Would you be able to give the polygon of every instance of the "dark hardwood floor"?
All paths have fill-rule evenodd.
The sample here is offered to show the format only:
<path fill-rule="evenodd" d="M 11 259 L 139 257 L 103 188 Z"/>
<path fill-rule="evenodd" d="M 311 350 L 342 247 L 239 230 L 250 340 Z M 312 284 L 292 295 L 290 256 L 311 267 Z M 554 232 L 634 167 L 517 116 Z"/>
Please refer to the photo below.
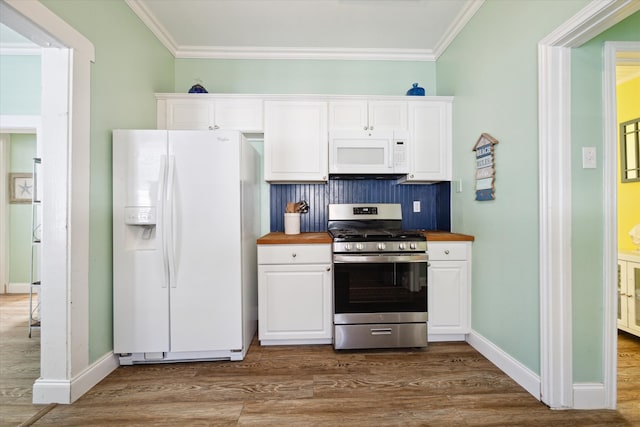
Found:
<path fill-rule="evenodd" d="M 368 426 L 375 425 L 494 426 L 625 426 L 640 425 L 640 339 L 621 333 L 619 344 L 619 410 L 554 411 L 536 400 L 466 343 L 434 343 L 426 350 L 353 351 L 336 352 L 329 346 L 260 347 L 255 340 L 243 362 L 206 362 L 120 367 L 72 405 L 29 405 L 30 388 L 39 371 L 34 356 L 37 339 L 27 339 L 26 322 L 13 322 L 16 332 L 4 326 L 16 313 L 7 307 L 16 305 L 16 297 L 2 295 L 0 299 L 0 314 L 2 318 L 2 387 L 0 425 L 45 425 L 68 426 L 123 425 L 231 425 L 286 425 L 307 426 L 330 425 Z M 18 348 L 20 337 L 24 346 Z"/>

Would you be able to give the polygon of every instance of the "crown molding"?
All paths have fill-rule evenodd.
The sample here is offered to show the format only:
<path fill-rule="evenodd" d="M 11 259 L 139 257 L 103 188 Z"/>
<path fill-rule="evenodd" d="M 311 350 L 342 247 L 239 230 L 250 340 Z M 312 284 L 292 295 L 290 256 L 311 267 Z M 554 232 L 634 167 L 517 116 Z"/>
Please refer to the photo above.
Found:
<path fill-rule="evenodd" d="M 457 36 L 480 8 L 484 4 L 485 0 L 467 0 L 467 1 L 464 7 L 446 31 L 443 36 L 436 45 L 433 51 L 434 53 L 434 59 L 438 59 Z"/>
<path fill-rule="evenodd" d="M 152 32 L 156 37 L 169 51 L 175 58 L 178 49 L 177 44 L 166 29 L 159 23 L 155 17 L 141 1 L 137 0 L 125 0 L 126 3 L 130 8 Z"/>
<path fill-rule="evenodd" d="M 588 5 L 546 37 L 539 43 L 543 45 L 558 46 L 568 47 L 571 48 L 580 46 L 637 11 L 640 10 L 640 1 L 636 0 L 593 0 Z M 575 29 L 580 22 L 586 24 L 580 29 Z"/>
<path fill-rule="evenodd" d="M 169 51 L 175 58 L 184 59 L 293 59 L 320 60 L 370 60 L 393 61 L 435 61 L 473 16 L 486 0 L 468 0 L 464 8 L 438 43 L 436 49 L 395 49 L 361 48 L 340 48 L 324 47 L 320 48 L 286 47 L 243 47 L 221 46 L 184 46 L 178 45 L 169 32 L 156 18 L 141 0 L 125 0 L 127 5 L 152 32 L 156 37 Z"/>
<path fill-rule="evenodd" d="M 175 53 L 175 58 L 208 59 L 296 59 L 319 60 L 378 60 L 401 61 L 435 61 L 435 56 L 431 50 L 419 49 L 386 49 L 364 48 L 302 48 L 280 47 L 235 47 L 213 46 L 181 46 Z"/>

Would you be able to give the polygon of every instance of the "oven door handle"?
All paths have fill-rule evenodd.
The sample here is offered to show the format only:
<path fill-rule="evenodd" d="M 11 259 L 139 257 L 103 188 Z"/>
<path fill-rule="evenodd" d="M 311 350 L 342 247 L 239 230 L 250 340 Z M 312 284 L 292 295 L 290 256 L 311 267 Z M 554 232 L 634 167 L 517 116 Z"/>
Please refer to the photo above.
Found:
<path fill-rule="evenodd" d="M 336 254 L 333 258 L 334 263 L 424 263 L 428 262 L 428 254 L 400 255 L 342 255 Z"/>

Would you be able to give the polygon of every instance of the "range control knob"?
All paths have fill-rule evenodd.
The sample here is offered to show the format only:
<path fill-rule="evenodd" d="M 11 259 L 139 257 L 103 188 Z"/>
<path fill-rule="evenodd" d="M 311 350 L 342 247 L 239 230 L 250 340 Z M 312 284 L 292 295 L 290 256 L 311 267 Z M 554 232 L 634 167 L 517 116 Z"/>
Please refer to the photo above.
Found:
<path fill-rule="evenodd" d="M 351 244 L 347 243 L 344 247 L 345 251 L 350 251 L 352 248 Z"/>
<path fill-rule="evenodd" d="M 359 250 L 363 250 L 364 246 L 362 243 L 357 243 L 356 245 L 356 249 Z"/>
<path fill-rule="evenodd" d="M 410 243 L 410 249 L 416 249 L 417 247 L 416 243 Z"/>
<path fill-rule="evenodd" d="M 400 243 L 398 248 L 400 249 L 398 250 L 404 250 L 406 249 L 406 245 L 404 243 Z"/>
<path fill-rule="evenodd" d="M 378 243 L 377 248 L 379 250 L 384 250 L 386 246 L 385 243 Z"/>

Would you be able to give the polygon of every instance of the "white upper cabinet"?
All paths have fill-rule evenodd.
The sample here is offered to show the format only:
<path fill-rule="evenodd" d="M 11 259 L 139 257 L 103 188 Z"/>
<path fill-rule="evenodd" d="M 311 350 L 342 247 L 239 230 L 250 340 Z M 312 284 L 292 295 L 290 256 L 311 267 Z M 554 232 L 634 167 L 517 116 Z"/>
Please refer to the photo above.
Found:
<path fill-rule="evenodd" d="M 264 179 L 270 182 L 324 182 L 328 181 L 329 133 L 335 131 L 355 131 L 369 133 L 380 131 L 402 131 L 408 133 L 407 155 L 410 173 L 400 180 L 409 183 L 452 181 L 452 97 L 353 96 L 307 95 L 182 94 L 157 94 L 157 129 L 223 129 L 238 130 L 245 133 L 264 134 Z"/>
<path fill-rule="evenodd" d="M 265 101 L 264 158 L 264 172 L 266 181 L 285 182 L 326 182 L 328 178 L 328 141 L 327 118 L 327 102 L 323 101 L 288 100 Z"/>
<path fill-rule="evenodd" d="M 193 94 L 168 97 L 157 96 L 158 107 L 157 112 L 157 128 L 162 129 L 216 129 L 239 130 L 245 132 L 259 133 L 263 132 L 263 101 L 259 98 L 223 98 L 213 97 L 203 94 Z"/>
<path fill-rule="evenodd" d="M 409 154 L 410 166 L 410 172 L 407 176 L 407 182 L 451 181 L 452 177 L 452 98 L 434 101 L 408 101 L 408 115 L 410 146 Z"/>
<path fill-rule="evenodd" d="M 329 127 L 330 131 L 343 130 L 407 130 L 407 101 L 378 101 L 356 100 L 340 100 L 329 102 Z"/>

